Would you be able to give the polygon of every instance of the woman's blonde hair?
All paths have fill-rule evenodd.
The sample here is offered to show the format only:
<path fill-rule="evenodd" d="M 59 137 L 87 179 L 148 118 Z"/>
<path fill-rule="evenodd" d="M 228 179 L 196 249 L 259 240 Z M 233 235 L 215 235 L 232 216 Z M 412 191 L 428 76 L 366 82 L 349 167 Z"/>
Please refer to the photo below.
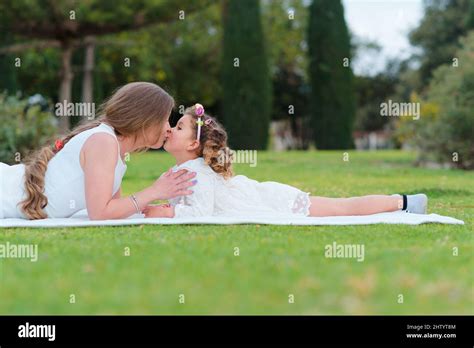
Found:
<path fill-rule="evenodd" d="M 95 120 L 79 125 L 64 137 L 61 140 L 64 145 L 72 138 L 79 133 L 98 126 L 103 122 L 113 127 L 117 136 L 132 137 L 135 142 L 140 135 L 146 139 L 145 130 L 151 127 L 157 128 L 157 142 L 164 126 L 175 104 L 174 99 L 164 90 L 156 84 L 145 82 L 135 82 L 127 84 L 115 91 L 113 95 L 101 105 L 98 111 L 99 115 Z M 21 203 L 21 209 L 28 219 L 42 219 L 48 217 L 44 210 L 49 201 L 44 193 L 45 185 L 45 175 L 48 163 L 58 150 L 49 145 L 42 148 L 28 156 L 25 160 L 25 189 L 26 197 Z"/>
<path fill-rule="evenodd" d="M 227 134 L 224 127 L 213 117 L 209 116 L 208 114 L 204 114 L 201 118 L 203 124 L 201 127 L 200 142 L 200 146 L 197 151 L 197 155 L 203 158 L 208 165 L 217 173 L 227 179 L 233 176 L 232 161 L 233 158 L 232 151 L 227 145 Z M 197 121 L 196 106 L 192 106 L 187 108 L 184 113 L 191 116 Z M 196 122 L 193 122 L 194 137 L 197 137 L 197 130 L 198 126 Z"/>

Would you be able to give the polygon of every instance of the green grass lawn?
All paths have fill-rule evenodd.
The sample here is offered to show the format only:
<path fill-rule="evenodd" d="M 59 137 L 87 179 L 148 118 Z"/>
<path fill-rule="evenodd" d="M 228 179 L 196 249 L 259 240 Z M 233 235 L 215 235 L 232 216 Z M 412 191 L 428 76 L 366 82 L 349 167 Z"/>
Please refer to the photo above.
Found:
<path fill-rule="evenodd" d="M 344 163 L 342 152 L 319 152 L 258 153 L 258 165 L 254 168 L 242 164 L 236 165 L 236 172 L 261 181 L 277 181 L 296 186 L 315 195 L 338 197 L 371 194 L 409 193 L 424 192 L 429 196 L 429 212 L 452 216 L 465 221 L 465 225 L 424 224 L 419 226 L 397 225 L 343 226 L 175 225 L 171 226 L 151 225 L 108 227 L 37 229 L 0 229 L 0 242 L 38 244 L 39 258 L 37 262 L 24 259 L 0 259 L 0 314 L 462 314 L 473 313 L 473 259 L 472 226 L 474 222 L 474 173 L 455 170 L 431 170 L 411 167 L 414 154 L 397 151 L 350 153 L 350 160 Z M 124 194 L 129 194 L 150 184 L 173 163 L 169 155 L 160 152 L 132 155 L 123 184 Z M 366 260 L 324 258 L 324 246 L 334 242 L 341 244 L 364 244 Z M 235 247 L 239 247 L 240 255 L 234 256 Z M 289 303 L 289 294 L 294 295 L 294 303 Z M 399 294 L 403 294 L 403 303 L 398 303 Z M 124 256 L 126 248 L 130 248 L 130 256 Z M 185 303 L 180 303 L 180 294 L 184 295 Z M 452 255 L 456 246 L 459 255 Z M 70 303 L 72 293 L 76 303 Z"/>

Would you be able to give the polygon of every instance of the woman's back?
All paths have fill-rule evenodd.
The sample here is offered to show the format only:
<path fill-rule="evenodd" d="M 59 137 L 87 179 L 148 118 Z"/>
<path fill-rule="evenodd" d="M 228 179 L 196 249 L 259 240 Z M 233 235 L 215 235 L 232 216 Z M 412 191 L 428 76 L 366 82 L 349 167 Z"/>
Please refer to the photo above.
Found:
<path fill-rule="evenodd" d="M 84 175 L 80 162 L 80 154 L 82 147 L 89 137 L 97 133 L 104 132 L 110 134 L 116 138 L 113 128 L 104 122 L 100 125 L 80 133 L 69 140 L 65 145 L 48 163 L 45 178 L 45 194 L 48 199 L 48 205 L 43 209 L 49 217 L 69 217 L 78 211 L 86 208 L 85 200 Z M 24 178 L 25 166 L 21 164 L 10 166 L 0 163 L 0 218 L 26 218 L 17 204 L 25 198 Z M 116 193 L 120 187 L 121 180 L 126 170 L 126 166 L 121 159 L 119 149 L 114 179 L 113 192 Z"/>

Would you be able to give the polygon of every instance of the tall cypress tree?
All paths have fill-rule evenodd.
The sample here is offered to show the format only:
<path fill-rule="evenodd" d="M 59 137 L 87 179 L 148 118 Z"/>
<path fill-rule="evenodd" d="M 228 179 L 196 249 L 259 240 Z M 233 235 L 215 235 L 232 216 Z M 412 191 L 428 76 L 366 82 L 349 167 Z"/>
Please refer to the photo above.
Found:
<path fill-rule="evenodd" d="M 10 54 L 0 54 L 0 94 L 7 90 L 7 93 L 13 94 L 17 91 L 18 87 L 16 71 L 17 68 L 14 66 L 15 60 L 15 56 Z M 11 20 L 0 7 L 0 47 L 6 46 L 12 42 L 12 40 L 10 36 L 7 29 L 9 24 Z"/>
<path fill-rule="evenodd" d="M 3 93 L 5 91 L 10 94 L 14 94 L 17 91 L 18 87 L 16 73 L 14 65 L 14 61 L 15 57 L 12 55 L 6 55 L 0 54 L 0 93 Z"/>
<path fill-rule="evenodd" d="M 352 71 L 350 67 L 350 40 L 344 17 L 344 11 L 340 0 L 313 0 L 310 10 L 308 37 L 309 54 L 310 56 L 309 73 L 311 84 L 311 102 L 312 124 L 315 146 L 320 149 L 344 149 L 353 147 L 352 132 L 355 110 L 355 102 Z"/>
<path fill-rule="evenodd" d="M 260 10 L 260 2 L 255 0 L 225 0 L 223 4 L 223 25 L 224 29 L 223 38 L 222 87 L 222 106 L 223 122 L 228 130 L 230 146 L 236 149 L 263 149 L 267 148 L 271 106 L 271 83 L 267 58 L 264 46 L 264 41 Z"/>
<path fill-rule="evenodd" d="M 467 20 L 467 24 L 466 26 L 468 30 L 470 30 L 474 29 L 474 0 L 470 0 L 469 7 L 469 12 Z"/>

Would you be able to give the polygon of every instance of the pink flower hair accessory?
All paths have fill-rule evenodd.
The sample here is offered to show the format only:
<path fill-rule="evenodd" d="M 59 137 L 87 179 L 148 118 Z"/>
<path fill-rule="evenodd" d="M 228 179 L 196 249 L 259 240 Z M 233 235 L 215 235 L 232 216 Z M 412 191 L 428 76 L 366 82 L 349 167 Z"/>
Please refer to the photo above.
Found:
<path fill-rule="evenodd" d="M 196 105 L 195 103 L 195 112 L 198 117 L 200 117 L 204 115 L 204 108 L 201 104 L 197 103 Z"/>
<path fill-rule="evenodd" d="M 202 117 L 203 115 L 204 117 L 204 108 L 201 104 L 197 103 L 195 105 L 195 113 L 198 118 L 198 119 L 196 122 L 198 126 L 197 135 L 197 140 L 201 139 L 200 138 L 201 132 L 201 128 L 203 124 Z"/>

